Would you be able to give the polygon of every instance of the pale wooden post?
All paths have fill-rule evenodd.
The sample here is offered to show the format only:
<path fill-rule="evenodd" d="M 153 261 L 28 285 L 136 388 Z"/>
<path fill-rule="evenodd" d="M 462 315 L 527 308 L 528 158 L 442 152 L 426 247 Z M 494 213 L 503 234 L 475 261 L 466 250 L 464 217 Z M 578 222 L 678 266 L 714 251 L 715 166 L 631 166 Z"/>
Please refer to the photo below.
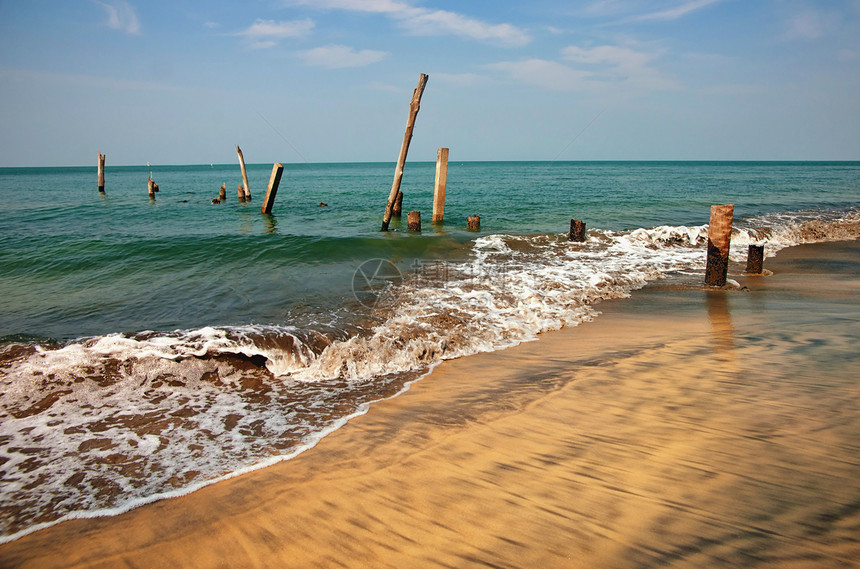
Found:
<path fill-rule="evenodd" d="M 237 190 L 238 202 L 241 203 L 245 203 L 246 199 L 245 198 L 245 193 L 244 188 L 242 184 L 238 184 L 240 185 L 237 185 Z"/>
<path fill-rule="evenodd" d="M 705 283 L 712 286 L 724 286 L 726 282 L 729 258 L 730 240 L 733 215 L 733 204 L 711 206 L 707 248 L 707 259 Z"/>
<path fill-rule="evenodd" d="M 242 151 L 237 144 L 236 149 L 238 155 L 241 171 L 243 183 L 244 193 L 244 199 L 250 201 L 250 196 L 251 198 L 248 182 L 245 163 Z"/>
<path fill-rule="evenodd" d="M 414 91 L 410 106 L 410 110 L 407 125 L 398 160 L 391 190 L 387 203 L 382 224 L 381 231 L 387 231 L 402 180 L 403 170 L 412 136 L 415 120 L 420 107 L 420 101 L 428 79 L 428 75 L 422 73 L 419 77 L 418 85 Z"/>
<path fill-rule="evenodd" d="M 275 163 L 271 174 L 261 211 L 261 213 L 270 214 L 272 210 L 273 205 L 283 171 L 283 164 L 279 163 Z"/>
<path fill-rule="evenodd" d="M 584 222 L 580 220 L 571 219 L 569 237 L 569 241 L 580 242 L 584 242 L 586 238 L 586 227 Z"/>
<path fill-rule="evenodd" d="M 437 151 L 437 156 L 436 173 L 434 191 L 433 214 L 432 223 L 443 223 L 447 177 L 447 173 L 449 152 L 449 148 L 439 148 Z"/>
<path fill-rule="evenodd" d="M 420 211 L 410 211 L 407 215 L 407 230 L 414 232 L 421 232 L 421 224 Z"/>
<path fill-rule="evenodd" d="M 219 200 L 223 202 L 225 202 L 227 198 L 226 193 L 226 183 L 222 183 L 222 185 L 219 190 Z"/>
<path fill-rule="evenodd" d="M 751 274 L 762 274 L 763 270 L 764 246 L 752 244 L 748 246 L 748 255 L 747 260 L 746 273 Z"/>
<path fill-rule="evenodd" d="M 99 152 L 98 155 L 98 191 L 101 193 L 105 193 L 105 175 L 104 177 L 105 160 L 106 156 Z"/>
<path fill-rule="evenodd" d="M 467 231 L 480 231 L 480 216 L 478 215 L 467 216 Z"/>

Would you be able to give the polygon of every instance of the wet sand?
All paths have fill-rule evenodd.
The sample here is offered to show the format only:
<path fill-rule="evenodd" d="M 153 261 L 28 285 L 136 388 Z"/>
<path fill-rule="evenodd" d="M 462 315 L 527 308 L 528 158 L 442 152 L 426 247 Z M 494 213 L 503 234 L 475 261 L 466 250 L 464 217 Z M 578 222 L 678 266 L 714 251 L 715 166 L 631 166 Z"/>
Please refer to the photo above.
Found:
<path fill-rule="evenodd" d="M 187 496 L 148 505 L 117 517 L 65 522 L 0 547 L 1 567 L 693 567 L 860 567 L 860 355 L 856 354 L 860 327 L 860 248 L 857 241 L 796 247 L 765 261 L 772 277 L 736 277 L 749 291 L 705 291 L 655 283 L 628 300 L 603 303 L 599 319 L 508 350 L 445 362 L 403 396 L 382 402 L 296 459 L 214 485 Z"/>

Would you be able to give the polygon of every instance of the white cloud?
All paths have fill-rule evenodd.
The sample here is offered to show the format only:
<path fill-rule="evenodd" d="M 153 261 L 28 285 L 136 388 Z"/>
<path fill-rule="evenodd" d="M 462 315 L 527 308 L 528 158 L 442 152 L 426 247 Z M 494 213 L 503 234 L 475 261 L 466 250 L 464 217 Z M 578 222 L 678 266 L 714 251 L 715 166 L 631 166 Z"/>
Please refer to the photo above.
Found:
<path fill-rule="evenodd" d="M 803 6 L 789 14 L 786 23 L 786 39 L 802 39 L 809 40 L 818 39 L 837 28 L 841 19 L 839 14 L 835 12 L 829 12 L 817 9 L 810 6 Z"/>
<path fill-rule="evenodd" d="M 341 45 L 330 45 L 299 52 L 298 55 L 309 65 L 331 68 L 359 67 L 369 65 L 380 61 L 388 55 L 388 52 L 372 50 L 363 50 L 357 51 L 350 47 Z"/>
<path fill-rule="evenodd" d="M 679 19 L 693 12 L 697 11 L 710 5 L 723 0 L 691 0 L 683 3 L 675 7 L 669 9 L 643 14 L 632 19 L 635 21 L 667 21 Z"/>
<path fill-rule="evenodd" d="M 639 95 L 651 92 L 679 89 L 680 85 L 675 79 L 664 74 L 648 64 L 660 54 L 643 52 L 621 46 L 604 45 L 587 48 L 570 46 L 562 50 L 562 59 L 572 64 L 537 59 L 533 59 L 493 64 L 488 68 L 506 74 L 514 80 L 550 90 L 601 93 L 617 92 L 627 95 Z"/>
<path fill-rule="evenodd" d="M 315 25 L 313 20 L 308 19 L 276 22 L 272 20 L 267 20 L 257 19 L 253 24 L 244 30 L 235 34 L 247 37 L 254 40 L 263 41 L 269 38 L 281 39 L 289 37 L 303 37 L 309 34 Z"/>
<path fill-rule="evenodd" d="M 493 24 L 458 13 L 445 10 L 436 10 L 413 6 L 408 3 L 395 0 L 286 0 L 285 4 L 308 6 L 320 9 L 331 9 L 384 14 L 396 21 L 399 25 L 414 35 L 453 35 L 470 39 L 510 46 L 526 45 L 531 39 L 526 32 L 511 24 Z"/>
<path fill-rule="evenodd" d="M 107 17 L 106 25 L 112 29 L 124 32 L 130 35 L 140 35 L 140 24 L 134 7 L 125 0 L 112 0 L 108 2 L 104 2 L 97 0 L 93 1 L 105 10 Z"/>

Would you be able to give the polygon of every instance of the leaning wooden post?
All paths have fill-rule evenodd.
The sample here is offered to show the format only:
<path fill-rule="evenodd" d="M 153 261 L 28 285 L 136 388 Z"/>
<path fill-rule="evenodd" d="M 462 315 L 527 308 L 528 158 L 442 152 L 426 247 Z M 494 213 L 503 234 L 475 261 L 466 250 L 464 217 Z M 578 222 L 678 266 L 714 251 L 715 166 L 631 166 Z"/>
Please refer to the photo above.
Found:
<path fill-rule="evenodd" d="M 580 242 L 584 242 L 586 238 L 586 226 L 584 222 L 580 220 L 571 219 L 570 224 L 569 241 Z"/>
<path fill-rule="evenodd" d="M 467 216 L 467 231 L 480 231 L 480 216 L 478 215 Z"/>
<path fill-rule="evenodd" d="M 420 211 L 410 211 L 407 215 L 407 230 L 414 232 L 421 232 L 421 224 Z"/>
<path fill-rule="evenodd" d="M 104 175 L 105 161 L 106 156 L 99 152 L 98 155 L 98 191 L 101 193 L 105 193 L 105 179 Z"/>
<path fill-rule="evenodd" d="M 434 191 L 433 214 L 432 223 L 443 223 L 447 177 L 447 173 L 449 152 L 449 148 L 439 148 L 437 151 L 437 156 L 436 173 Z"/>
<path fill-rule="evenodd" d="M 283 164 L 279 163 L 275 163 L 269 181 L 261 210 L 261 213 L 270 214 L 271 212 L 283 171 Z"/>
<path fill-rule="evenodd" d="M 730 241 L 734 204 L 711 206 L 707 248 L 707 259 L 705 283 L 711 286 L 724 286 L 726 282 L 729 258 Z"/>
<path fill-rule="evenodd" d="M 751 274 L 762 274 L 763 270 L 764 249 L 764 245 L 754 245 L 752 244 L 748 246 L 748 255 L 747 260 L 746 273 Z"/>
<path fill-rule="evenodd" d="M 244 193 L 244 199 L 250 201 L 250 191 L 249 187 L 248 182 L 245 163 L 242 151 L 237 144 L 236 149 L 238 155 L 241 171 L 243 183 Z"/>
<path fill-rule="evenodd" d="M 414 91 L 410 106 L 410 110 L 405 133 L 396 167 L 395 174 L 390 194 L 388 198 L 381 229 L 383 231 L 387 231 L 389 226 L 398 192 L 399 192 L 403 174 L 403 170 L 412 136 L 415 120 L 419 110 L 421 98 L 428 79 L 428 75 L 422 73 L 419 77 L 418 85 Z"/>

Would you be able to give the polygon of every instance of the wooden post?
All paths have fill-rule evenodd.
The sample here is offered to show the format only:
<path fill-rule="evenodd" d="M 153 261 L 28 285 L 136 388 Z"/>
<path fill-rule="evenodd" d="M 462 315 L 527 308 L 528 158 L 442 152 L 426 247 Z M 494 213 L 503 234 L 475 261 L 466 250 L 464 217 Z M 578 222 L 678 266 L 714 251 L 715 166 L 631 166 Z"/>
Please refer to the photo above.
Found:
<path fill-rule="evenodd" d="M 270 214 L 271 212 L 283 171 L 283 164 L 279 163 L 275 163 L 271 174 L 261 211 L 261 213 Z"/>
<path fill-rule="evenodd" d="M 402 213 L 402 209 L 403 193 L 402 191 L 398 191 L 397 197 L 395 203 L 392 213 L 393 217 L 401 217 Z"/>
<path fill-rule="evenodd" d="M 219 198 L 221 202 L 225 202 L 227 198 L 226 197 L 226 183 L 222 183 L 222 185 L 219 190 Z"/>
<path fill-rule="evenodd" d="M 151 171 L 148 180 L 148 193 L 150 198 L 155 198 L 155 193 L 159 191 L 158 185 L 154 182 Z"/>
<path fill-rule="evenodd" d="M 724 286 L 726 282 L 728 266 L 733 213 L 733 204 L 711 206 L 707 248 L 707 259 L 705 283 L 711 286 Z"/>
<path fill-rule="evenodd" d="M 763 245 L 751 245 L 748 246 L 748 256 L 747 260 L 746 273 L 751 274 L 761 274 L 763 271 L 764 247 Z"/>
<path fill-rule="evenodd" d="M 245 203 L 246 199 L 245 198 L 245 193 L 244 188 L 242 184 L 237 185 L 238 202 L 241 203 Z"/>
<path fill-rule="evenodd" d="M 412 136 L 415 120 L 420 107 L 420 101 L 428 79 L 428 75 L 421 73 L 419 77 L 418 85 L 414 91 L 410 106 L 410 110 L 406 128 L 395 172 L 393 183 L 384 214 L 381 231 L 387 231 L 402 180 L 403 170 Z"/>
<path fill-rule="evenodd" d="M 480 216 L 478 215 L 467 216 L 467 231 L 480 231 Z"/>
<path fill-rule="evenodd" d="M 586 239 L 586 226 L 584 222 L 580 220 L 571 219 L 570 224 L 569 241 L 580 242 L 584 242 Z"/>
<path fill-rule="evenodd" d="M 238 155 L 241 171 L 243 183 L 244 193 L 244 199 L 250 201 L 250 192 L 246 170 L 245 162 L 242 151 L 237 144 L 236 149 Z"/>
<path fill-rule="evenodd" d="M 447 177 L 447 173 L 449 152 L 449 148 L 439 148 L 437 151 L 437 156 L 436 173 L 434 191 L 433 214 L 432 223 L 443 223 Z"/>
<path fill-rule="evenodd" d="M 407 215 L 407 230 L 414 232 L 421 232 L 421 226 L 420 211 L 410 211 Z"/>
<path fill-rule="evenodd" d="M 105 161 L 106 156 L 99 152 L 98 155 L 98 191 L 101 193 L 105 193 L 105 179 L 104 175 Z"/>

